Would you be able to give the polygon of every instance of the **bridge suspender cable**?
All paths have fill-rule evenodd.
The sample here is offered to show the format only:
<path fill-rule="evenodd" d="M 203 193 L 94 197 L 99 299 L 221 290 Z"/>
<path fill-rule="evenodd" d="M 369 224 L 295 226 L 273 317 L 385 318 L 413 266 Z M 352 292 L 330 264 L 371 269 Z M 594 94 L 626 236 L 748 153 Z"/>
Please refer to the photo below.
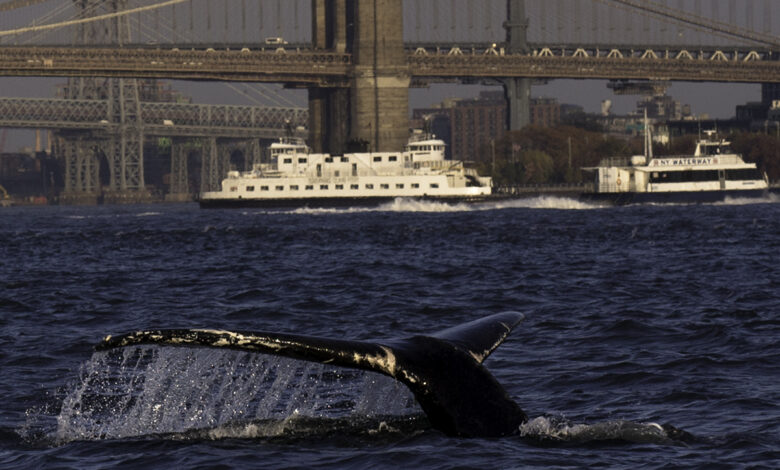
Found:
<path fill-rule="evenodd" d="M 747 40 L 773 47 L 780 45 L 780 42 L 776 36 L 756 33 L 756 32 L 735 27 L 735 26 L 711 20 L 706 20 L 695 15 L 690 14 L 664 6 L 658 5 L 650 1 L 630 0 L 609 0 L 609 1 L 654 15 L 666 18 L 672 21 L 692 26 L 698 28 L 703 28 L 733 37 Z M 598 0 L 605 3 L 608 0 Z"/>
<path fill-rule="evenodd" d="M 105 14 L 92 17 L 73 20 L 46 25 L 33 26 L 11 30 L 4 31 L 0 31 L 0 36 L 6 36 L 15 34 L 52 29 L 97 21 L 119 17 L 135 13 L 152 10 L 184 2 L 190 0 L 168 0 L 157 4 L 134 8 L 112 13 Z"/>

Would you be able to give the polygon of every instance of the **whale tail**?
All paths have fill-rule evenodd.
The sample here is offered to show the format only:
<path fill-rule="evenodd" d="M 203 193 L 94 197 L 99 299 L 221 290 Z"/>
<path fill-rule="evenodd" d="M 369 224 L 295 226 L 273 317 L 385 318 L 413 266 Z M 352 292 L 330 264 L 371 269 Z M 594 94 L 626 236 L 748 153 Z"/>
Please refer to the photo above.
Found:
<path fill-rule="evenodd" d="M 291 334 L 260 332 L 234 332 L 221 330 L 181 329 L 149 330 L 105 338 L 95 349 L 100 350 L 143 344 L 225 348 L 256 352 L 377 372 L 390 376 L 404 383 L 412 392 L 434 428 L 453 436 L 480 437 L 495 437 L 516 433 L 527 416 L 482 364 L 524 318 L 522 314 L 515 312 L 503 312 L 434 333 L 384 341 L 352 341 Z"/>

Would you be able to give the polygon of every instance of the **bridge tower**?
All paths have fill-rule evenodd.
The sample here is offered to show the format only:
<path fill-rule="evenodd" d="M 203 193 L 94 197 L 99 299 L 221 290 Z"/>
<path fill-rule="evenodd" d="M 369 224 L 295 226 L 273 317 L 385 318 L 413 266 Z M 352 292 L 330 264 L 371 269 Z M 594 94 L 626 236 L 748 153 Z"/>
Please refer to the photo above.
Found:
<path fill-rule="evenodd" d="M 142 116 L 140 110 L 140 94 L 138 80 L 122 78 L 73 77 L 69 79 L 64 94 L 67 99 L 99 99 L 108 101 L 105 133 L 69 134 L 60 134 L 62 153 L 65 160 L 66 176 L 65 189 L 61 197 L 62 202 L 69 203 L 94 204 L 102 197 L 108 202 L 135 202 L 149 200 L 149 195 L 144 185 Z M 100 22 L 91 22 L 78 25 L 76 43 L 85 45 L 106 44 L 121 45 L 130 42 L 129 20 L 125 16 Z M 101 13 L 112 13 L 125 8 L 128 0 L 73 0 L 83 18 Z M 109 188 L 103 193 L 99 180 L 99 156 L 102 152 L 108 164 Z"/>
<path fill-rule="evenodd" d="M 507 126 L 509 130 L 519 130 L 530 123 L 530 106 L 531 78 L 507 78 L 502 81 L 507 102 Z M 504 24 L 506 32 L 507 53 L 528 53 L 527 36 L 528 22 L 525 12 L 525 0 L 507 0 L 507 20 Z"/>
<path fill-rule="evenodd" d="M 316 88 L 310 89 L 310 125 L 313 148 L 318 151 L 324 150 L 341 154 L 349 144 L 344 138 L 357 144 L 363 144 L 371 151 L 400 150 L 406 142 L 408 135 L 408 102 L 410 78 L 403 45 L 403 25 L 402 0 L 313 0 L 313 40 L 315 48 L 351 52 L 353 57 L 353 72 L 349 90 Z"/>

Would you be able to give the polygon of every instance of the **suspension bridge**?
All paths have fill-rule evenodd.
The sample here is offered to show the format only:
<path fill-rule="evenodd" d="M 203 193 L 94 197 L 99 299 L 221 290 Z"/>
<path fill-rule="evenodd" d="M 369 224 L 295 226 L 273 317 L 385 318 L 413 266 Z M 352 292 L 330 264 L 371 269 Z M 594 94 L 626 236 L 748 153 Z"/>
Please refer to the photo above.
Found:
<path fill-rule="evenodd" d="M 349 139 L 368 142 L 376 149 L 397 149 L 405 142 L 408 123 L 408 87 L 456 81 L 503 85 L 508 101 L 509 129 L 527 124 L 531 80 L 556 78 L 761 83 L 769 87 L 780 82 L 779 37 L 780 7 L 770 0 L 433 0 L 425 2 L 406 0 L 291 0 L 283 1 L 210 0 L 15 0 L 0 2 L 0 76 L 68 76 L 67 97 L 26 104 L 17 99 L 0 99 L 0 127 L 44 126 L 61 130 L 62 153 L 66 161 L 66 193 L 89 198 L 100 190 L 96 178 L 96 152 L 103 152 L 111 170 L 110 188 L 120 201 L 143 194 L 143 136 L 160 134 L 210 139 L 203 149 L 201 189 L 215 186 L 228 166 L 219 145 L 236 147 L 236 139 L 251 140 L 280 133 L 287 122 L 308 123 L 310 144 L 316 149 L 342 153 Z M 157 107 L 142 100 L 138 81 L 156 79 L 273 83 L 310 91 L 308 109 L 276 107 L 269 111 L 179 104 Z M 186 181 L 186 165 L 174 162 L 177 151 L 172 151 L 172 180 Z M 194 116 L 212 116 L 192 124 Z"/>

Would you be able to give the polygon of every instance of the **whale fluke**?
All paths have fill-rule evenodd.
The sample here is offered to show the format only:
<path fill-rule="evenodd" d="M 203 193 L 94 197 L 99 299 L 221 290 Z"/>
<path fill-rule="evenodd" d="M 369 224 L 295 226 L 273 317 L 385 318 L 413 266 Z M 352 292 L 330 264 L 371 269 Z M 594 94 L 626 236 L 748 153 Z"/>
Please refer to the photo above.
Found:
<path fill-rule="evenodd" d="M 428 335 L 416 335 L 407 338 L 375 341 L 351 341 L 301 335 L 263 332 L 237 332 L 201 329 L 171 329 L 142 331 L 113 337 L 108 335 L 95 349 L 100 350 L 143 344 L 154 344 L 196 347 L 214 347 L 256 352 L 377 372 L 390 376 L 404 383 L 412 392 L 434 428 L 452 436 L 479 437 L 495 437 L 517 433 L 520 425 L 528 419 L 526 415 L 482 364 L 524 318 L 519 312 L 503 312 Z"/>

